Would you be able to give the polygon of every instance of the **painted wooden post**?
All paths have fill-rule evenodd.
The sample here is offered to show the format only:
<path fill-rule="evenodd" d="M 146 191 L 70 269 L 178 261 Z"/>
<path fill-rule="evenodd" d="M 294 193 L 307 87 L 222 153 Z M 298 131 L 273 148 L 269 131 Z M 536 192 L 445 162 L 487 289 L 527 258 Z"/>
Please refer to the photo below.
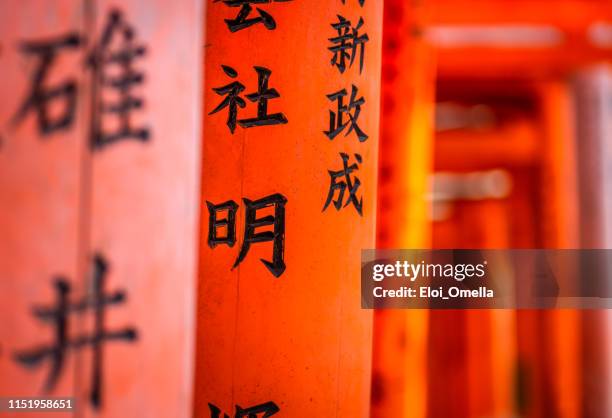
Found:
<path fill-rule="evenodd" d="M 82 272 L 79 262 L 82 238 L 80 234 L 80 205 L 84 183 L 80 168 L 82 156 L 88 145 L 83 141 L 84 125 L 80 113 L 69 120 L 71 129 L 64 129 L 60 123 L 61 115 L 48 119 L 37 111 L 37 104 L 23 107 L 32 91 L 34 70 L 41 68 L 40 54 L 26 51 L 26 41 L 49 40 L 70 30 L 81 31 L 84 27 L 84 15 L 78 12 L 76 0 L 47 2 L 43 8 L 37 1 L 9 1 L 0 3 L 0 63 L 2 70 L 0 86 L 4 98 L 0 102 L 0 259 L 0 303 L 3 309 L 0 324 L 0 396 L 40 396 L 45 386 L 54 383 L 54 394 L 71 397 L 76 394 L 75 356 L 67 357 L 62 365 L 61 374 L 56 381 L 49 380 L 49 363 L 30 370 L 20 358 L 31 349 L 52 341 L 54 330 L 31 313 L 35 306 L 51 305 L 57 298 L 53 281 L 62 277 L 76 279 Z M 82 73 L 73 69 L 79 68 L 82 55 L 67 42 L 58 57 L 48 66 L 47 75 L 58 83 L 78 83 L 84 80 Z M 83 292 L 81 282 L 72 282 L 74 292 Z M 23 413 L 23 417 L 37 417 L 39 412 Z"/>
<path fill-rule="evenodd" d="M 123 0 L 118 8 L 111 0 L 97 0 L 95 23 L 98 40 L 115 21 L 115 38 L 109 43 L 121 41 L 122 29 L 133 30 L 133 47 L 145 49 L 142 55 L 136 53 L 131 64 L 133 71 L 142 73 L 143 83 L 134 83 L 130 94 L 144 103 L 131 112 L 130 127 L 133 136 L 113 142 L 110 137 L 118 129 L 112 117 L 98 112 L 104 136 L 91 154 L 90 228 L 89 253 L 104 255 L 108 264 L 107 291 L 122 289 L 128 300 L 108 314 L 108 327 L 133 326 L 138 334 L 133 346 L 117 344 L 105 352 L 104 361 L 108 370 L 105 376 L 106 393 L 105 416 L 191 417 L 192 407 L 195 331 L 196 290 L 201 154 L 201 99 L 203 0 L 180 0 L 171 4 L 163 0 Z M 102 68 L 98 73 L 101 78 L 118 70 L 116 65 L 105 74 Z M 101 91 L 98 96 L 110 101 L 117 98 Z"/>
<path fill-rule="evenodd" d="M 428 248 L 430 244 L 430 223 L 427 204 L 428 180 L 432 164 L 433 116 L 435 75 L 432 52 L 426 45 L 424 34 L 427 12 L 424 6 L 399 0 L 387 0 L 384 6 L 383 67 L 380 169 L 377 232 L 378 248 Z M 402 416 L 414 418 L 427 416 L 427 343 L 428 315 L 426 310 L 388 311 L 375 311 L 374 332 L 372 417 Z"/>
<path fill-rule="evenodd" d="M 250 408 L 286 416 L 369 416 L 372 312 L 360 309 L 360 249 L 374 247 L 377 176 L 382 3 L 370 0 L 269 2 L 256 8 L 231 6 L 226 2 L 210 3 L 206 20 L 204 142 L 201 203 L 203 210 L 201 233 L 195 416 L 203 417 Z"/>
<path fill-rule="evenodd" d="M 580 247 L 579 234 L 579 199 L 577 183 L 578 178 L 576 155 L 574 105 L 569 87 L 563 82 L 550 81 L 542 84 L 539 90 L 541 104 L 545 143 L 545 151 L 542 157 L 543 173 L 543 184 L 542 188 L 544 196 L 543 212 L 544 246 L 550 248 L 563 248 L 572 249 Z M 577 310 L 561 309 L 541 312 L 543 321 L 547 331 L 546 336 L 551 343 L 551 350 L 546 355 L 545 361 L 549 362 L 555 408 L 560 418 L 574 418 L 582 416 L 581 412 L 582 392 L 581 377 L 582 369 L 581 312 Z"/>
<path fill-rule="evenodd" d="M 577 126 L 576 147 L 577 152 L 580 213 L 580 243 L 583 248 L 612 248 L 612 173 L 610 169 L 610 159 L 612 152 L 609 138 L 611 134 L 610 116 L 612 109 L 610 98 L 612 94 L 612 72 L 607 64 L 599 64 L 582 70 L 573 82 Z M 612 313 L 608 310 L 591 310 L 581 312 L 582 363 L 583 377 L 581 382 L 583 401 L 580 413 L 586 418 L 612 416 L 612 400 L 609 396 L 612 386 L 612 354 L 610 348 L 612 341 Z"/>
<path fill-rule="evenodd" d="M 0 298 L 4 310 L 0 326 L 0 396 L 34 396 L 77 397 L 75 416 L 114 417 L 118 416 L 189 417 L 192 413 L 193 356 L 199 201 L 202 6 L 199 0 L 180 0 L 171 6 L 165 1 L 128 0 L 116 6 L 106 1 L 55 0 L 43 3 L 32 1 L 10 1 L 0 4 L 2 77 L 0 87 L 6 96 L 0 105 L 0 229 Z"/>

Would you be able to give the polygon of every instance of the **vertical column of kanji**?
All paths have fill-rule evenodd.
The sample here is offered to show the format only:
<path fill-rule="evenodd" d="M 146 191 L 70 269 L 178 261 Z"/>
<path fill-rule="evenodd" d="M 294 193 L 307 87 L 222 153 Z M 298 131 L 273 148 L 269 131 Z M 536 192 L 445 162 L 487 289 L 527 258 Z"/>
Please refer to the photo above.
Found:
<path fill-rule="evenodd" d="M 79 315 L 67 308 L 71 294 L 82 290 L 79 285 L 79 252 L 81 225 L 80 197 L 84 186 L 82 175 L 83 131 L 83 115 L 80 101 L 83 76 L 82 48 L 84 21 L 80 0 L 55 0 L 46 2 L 14 0 L 0 2 L 0 90 L 2 94 L 0 109 L 0 303 L 2 309 L 0 324 L 0 396 L 32 397 L 37 396 L 73 396 L 75 363 L 69 334 L 79 319 Z M 40 412 L 31 412 L 20 416 L 40 416 Z"/>
<path fill-rule="evenodd" d="M 401 0 L 385 0 L 384 15 L 381 136 L 377 232 L 377 243 L 380 248 L 428 248 L 430 244 L 430 221 L 428 216 L 426 199 L 428 180 L 432 163 L 434 86 L 435 80 L 433 56 L 423 38 L 427 16 L 426 2 L 408 2 Z M 428 314 L 423 310 L 397 311 L 375 311 L 374 336 L 372 414 L 375 418 L 399 415 L 409 417 L 426 417 Z"/>
<path fill-rule="evenodd" d="M 92 192 L 88 198 L 91 213 L 90 274 L 87 278 L 90 304 L 85 307 L 91 321 L 83 329 L 87 351 L 81 372 L 82 404 L 89 416 L 116 417 L 120 416 L 187 417 L 191 415 L 193 375 L 193 354 L 199 206 L 202 24 L 202 2 L 198 0 L 130 0 L 119 2 L 100 0 L 95 3 L 95 27 L 87 43 L 91 121 L 87 137 L 92 163 Z"/>
<path fill-rule="evenodd" d="M 374 247 L 382 13 L 382 3 L 368 0 L 271 1 L 267 2 L 225 0 L 209 4 L 207 25 L 202 203 L 205 213 L 202 217 L 195 411 L 197 417 L 244 416 L 250 412 L 296 416 L 368 416 L 370 392 L 371 313 L 360 309 L 360 249 Z"/>

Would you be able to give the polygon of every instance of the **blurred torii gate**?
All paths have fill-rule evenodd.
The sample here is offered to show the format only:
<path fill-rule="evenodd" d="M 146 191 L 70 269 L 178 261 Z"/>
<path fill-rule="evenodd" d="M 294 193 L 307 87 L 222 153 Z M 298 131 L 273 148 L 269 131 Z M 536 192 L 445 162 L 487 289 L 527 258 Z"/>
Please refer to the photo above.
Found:
<path fill-rule="evenodd" d="M 612 60 L 612 4 L 602 1 L 508 1 L 432 0 L 410 5 L 401 1 L 385 1 L 383 61 L 379 219 L 378 245 L 382 247 L 423 247 L 428 245 L 428 236 L 425 194 L 433 136 L 431 123 L 436 79 L 484 80 L 492 85 L 503 86 L 509 79 L 533 86 L 541 106 L 545 152 L 539 154 L 548 177 L 545 193 L 547 205 L 544 230 L 551 231 L 545 238 L 545 246 L 553 248 L 578 248 L 593 242 L 580 235 L 578 207 L 586 192 L 578 189 L 579 178 L 587 175 L 574 169 L 576 160 L 581 158 L 573 133 L 573 90 L 562 80 L 596 64 Z M 610 321 L 601 313 L 568 311 L 504 313 L 506 327 L 519 321 L 527 330 L 539 324 L 547 329 L 544 336 L 552 352 L 541 353 L 542 348 L 528 336 L 519 337 L 533 366 L 552 374 L 549 400 L 545 404 L 540 393 L 526 416 L 558 416 L 562 417 L 609 416 L 610 408 L 596 399 L 604 399 L 609 386 L 595 388 L 582 377 L 586 375 L 599 382 L 606 382 L 610 374 L 609 357 L 588 354 L 602 352 L 596 348 L 610 343 Z M 428 394 L 428 316 L 433 313 L 410 312 L 378 312 L 375 317 L 373 401 L 373 416 L 384 417 L 393 412 L 412 417 L 427 417 L 427 402 L 445 402 L 438 394 Z M 512 412 L 513 381 L 502 382 L 495 396 L 485 380 L 467 390 L 483 393 L 470 395 L 474 402 L 497 396 L 496 412 Z M 492 352 L 493 363 L 510 365 L 516 361 L 505 354 Z M 463 413 L 448 406 L 452 416 L 469 416 L 478 405 L 469 405 Z M 492 376 L 492 365 L 474 364 L 467 367 L 484 367 L 479 376 Z M 481 325 L 494 328 L 502 324 L 487 318 Z M 489 314 L 475 313 L 475 324 Z M 544 366 L 537 358 L 546 358 Z"/>

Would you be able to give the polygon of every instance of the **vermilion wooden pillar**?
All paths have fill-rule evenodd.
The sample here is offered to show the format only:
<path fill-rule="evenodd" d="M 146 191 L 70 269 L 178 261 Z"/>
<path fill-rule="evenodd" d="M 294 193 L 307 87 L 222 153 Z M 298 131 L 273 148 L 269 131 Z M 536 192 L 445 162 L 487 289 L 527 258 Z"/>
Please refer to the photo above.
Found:
<path fill-rule="evenodd" d="M 72 130 L 60 130 L 44 135 L 39 128 L 35 112 L 22 119 L 14 119 L 29 91 L 32 72 L 37 65 L 35 61 L 21 53 L 18 46 L 25 40 L 50 37 L 69 28 L 79 31 L 85 28 L 84 14 L 78 12 L 78 1 L 69 0 L 50 3 L 43 8 L 35 1 L 16 1 L 4 2 L 0 5 L 1 37 L 0 64 L 2 68 L 0 87 L 4 97 L 0 104 L 1 136 L 0 159 L 0 300 L 2 311 L 0 326 L 0 396 L 40 396 L 49 371 L 47 363 L 36 370 L 29 370 L 15 360 L 14 353 L 52 340 L 54 333 L 52 328 L 37 320 L 31 313 L 35 304 L 51 304 L 56 297 L 52 278 L 60 274 L 68 278 L 78 278 L 83 270 L 79 262 L 81 241 L 79 222 L 83 179 L 81 169 L 81 157 L 88 144 L 82 141 L 84 130 L 84 117 L 77 118 Z M 56 383 L 54 395 L 73 397 L 77 390 L 75 372 L 76 356 L 71 356 L 65 360 L 61 377 Z M 81 54 L 72 52 L 63 55 L 53 68 L 54 80 L 63 81 L 80 65 Z M 73 284 L 74 292 L 84 291 L 78 279 Z M 77 71 L 76 82 L 84 82 L 85 76 Z M 25 417 L 37 417 L 40 413 L 32 412 L 21 415 Z"/>
<path fill-rule="evenodd" d="M 132 416 L 187 418 L 192 412 L 193 357 L 199 197 L 202 2 L 182 0 L 170 5 L 163 1 L 128 0 L 123 2 L 55 0 L 42 3 L 35 1 L 7 1 L 0 4 L 0 62 L 2 69 L 0 88 L 6 97 L 0 105 L 0 298 L 2 309 L 0 324 L 0 396 L 33 397 L 37 396 L 76 397 L 77 410 L 52 416 L 103 417 Z M 58 316 L 65 319 L 65 335 L 59 339 Z M 61 310 L 61 294 L 65 295 L 69 309 Z M 62 360 L 53 355 L 34 355 L 43 351 L 62 354 Z M 60 372 L 52 379 L 54 365 Z"/>
<path fill-rule="evenodd" d="M 263 2 L 256 8 L 229 7 L 225 2 L 210 3 L 206 20 L 203 162 L 201 206 L 203 210 L 201 232 L 195 413 L 200 418 L 255 407 L 280 416 L 365 416 L 369 415 L 372 312 L 360 308 L 360 249 L 374 247 L 377 178 L 382 4 L 372 0 Z M 356 59 L 345 59 L 342 73 L 342 58 L 332 61 L 340 37 L 357 48 L 343 50 Z M 232 89 L 239 97 L 234 126 L 230 102 L 223 102 Z M 325 205 L 332 185 L 332 200 L 340 203 Z M 361 44 L 365 53 L 360 71 Z"/>
<path fill-rule="evenodd" d="M 612 215 L 611 205 L 612 177 L 609 170 L 610 142 L 610 116 L 612 109 L 609 98 L 612 91 L 612 75 L 609 64 L 601 64 L 582 69 L 573 80 L 573 95 L 576 105 L 577 135 L 575 139 L 577 148 L 580 211 L 580 245 L 585 248 L 612 248 Z M 610 348 L 612 341 L 612 313 L 608 310 L 588 310 L 581 313 L 582 357 L 581 355 L 582 377 L 581 383 L 583 399 L 581 413 L 584 418 L 607 417 L 612 416 L 612 399 L 609 395 L 612 385 L 612 352 Z"/>
<path fill-rule="evenodd" d="M 548 248 L 564 248 L 569 249 L 580 248 L 579 233 L 579 214 L 578 169 L 575 137 L 575 106 L 572 100 L 569 86 L 564 83 L 551 80 L 540 87 L 539 94 L 542 111 L 542 122 L 545 141 L 545 150 L 543 154 L 543 195 L 544 199 L 543 212 L 544 246 Z M 581 416 L 581 405 L 583 398 L 581 382 L 582 364 L 581 358 L 582 348 L 582 331 L 581 318 L 582 314 L 579 310 L 562 309 L 542 312 L 542 319 L 547 330 L 547 337 L 552 345 L 551 349 L 552 353 L 547 353 L 544 359 L 548 364 L 557 415 L 562 418 L 575 418 Z"/>
<path fill-rule="evenodd" d="M 428 248 L 430 244 L 430 225 L 426 195 L 432 163 L 431 152 L 433 133 L 434 86 L 435 82 L 433 55 L 423 39 L 427 12 L 424 6 L 400 0 L 387 0 L 384 7 L 383 63 L 380 169 L 377 234 L 378 248 Z M 425 310 L 387 311 L 375 311 L 373 369 L 372 416 L 381 418 L 390 416 L 427 417 L 426 406 L 427 342 L 428 315 Z"/>
<path fill-rule="evenodd" d="M 107 291 L 123 289 L 128 302 L 108 310 L 108 328 L 135 326 L 139 336 L 133 345 L 110 344 L 104 358 L 110 373 L 106 374 L 107 399 L 103 415 L 87 415 L 108 417 L 127 416 L 168 417 L 191 417 L 192 411 L 195 329 L 195 294 L 197 273 L 200 169 L 201 141 L 201 86 L 204 0 L 181 0 L 170 3 L 163 0 L 124 0 L 120 2 L 96 0 L 95 31 L 98 41 L 108 28 L 113 11 L 120 13 L 121 23 L 129 26 L 133 32 L 133 46 L 147 49 L 132 62 L 133 71 L 142 73 L 143 81 L 129 92 L 143 101 L 142 107 L 131 112 L 130 126 L 135 130 L 147 129 L 147 140 L 124 139 L 95 150 L 91 156 L 91 172 L 89 252 L 103 253 L 108 263 Z M 102 124 L 109 133 L 117 129 L 117 121 L 103 114 Z M 88 387 L 88 360 L 83 365 L 83 392 Z M 105 101 L 118 100 L 116 93 L 102 91 Z M 115 49 L 124 26 L 119 26 L 113 39 Z"/>

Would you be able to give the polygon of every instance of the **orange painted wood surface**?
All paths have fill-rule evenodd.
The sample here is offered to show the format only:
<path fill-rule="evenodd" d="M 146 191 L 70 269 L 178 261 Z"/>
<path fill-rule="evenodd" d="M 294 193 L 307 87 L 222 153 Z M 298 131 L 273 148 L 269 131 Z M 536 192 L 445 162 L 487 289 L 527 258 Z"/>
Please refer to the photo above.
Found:
<path fill-rule="evenodd" d="M 544 237 L 544 246 L 548 248 L 579 248 L 579 208 L 576 149 L 579 144 L 575 139 L 575 106 L 568 87 L 562 83 L 552 81 L 541 85 L 539 92 L 542 111 L 542 135 L 545 141 L 545 151 L 542 156 L 543 173 L 542 188 L 543 203 L 541 227 Z M 581 323 L 582 313 L 577 310 L 564 309 L 542 312 L 546 327 L 546 337 L 550 342 L 551 348 L 544 361 L 549 362 L 554 406 L 557 416 L 564 418 L 581 417 L 581 404 L 583 400 L 581 379 L 582 361 L 582 327 Z"/>
<path fill-rule="evenodd" d="M 148 129 L 148 141 L 122 140 L 91 155 L 90 230 L 90 251 L 104 253 L 109 262 L 108 291 L 119 288 L 126 292 L 127 302 L 108 315 L 108 327 L 136 326 L 138 337 L 133 346 L 116 344 L 105 352 L 107 396 L 105 412 L 94 416 L 190 417 L 192 413 L 197 265 L 198 228 L 201 209 L 199 202 L 201 151 L 201 63 L 203 36 L 203 1 L 180 0 L 171 7 L 165 0 L 130 0 L 121 2 L 119 10 L 134 30 L 134 44 L 145 47 L 147 53 L 133 63 L 134 70 L 142 72 L 144 79 L 142 85 L 134 89 L 133 94 L 143 99 L 143 110 L 133 112 L 131 123 L 134 129 Z M 102 34 L 116 2 L 97 0 L 96 33 Z M 113 121 L 102 120 L 110 131 L 114 128 Z"/>
<path fill-rule="evenodd" d="M 578 174 L 580 210 L 580 245 L 585 248 L 611 248 L 612 242 L 609 203 L 610 178 L 602 168 L 605 164 L 605 159 L 609 153 L 609 122 L 610 106 L 609 102 L 611 73 L 608 65 L 602 64 L 584 69 L 573 80 L 573 97 L 575 101 L 577 134 L 575 139 L 577 146 Z M 581 331 L 582 345 L 581 361 L 582 371 L 582 404 L 581 411 L 584 417 L 609 416 L 612 412 L 612 399 L 608 395 L 612 387 L 612 353 L 609 348 L 612 341 L 612 315 L 609 310 L 582 311 L 582 327 Z"/>
<path fill-rule="evenodd" d="M 37 57 L 24 55 L 19 48 L 24 40 L 53 37 L 67 28 L 78 30 L 84 29 L 84 15 L 72 11 L 78 2 L 70 0 L 57 2 L 42 9 L 36 1 L 20 1 L 4 2 L 0 5 L 1 33 L 0 63 L 3 75 L 0 79 L 0 89 L 4 94 L 0 106 L 0 115 L 2 126 L 0 156 L 0 263 L 0 302 L 3 308 L 0 324 L 0 393 L 4 396 L 36 396 L 42 394 L 50 371 L 48 363 L 31 370 L 15 360 L 16 353 L 53 340 L 53 329 L 32 314 L 33 306 L 51 304 L 57 299 L 52 280 L 59 275 L 74 279 L 83 273 L 79 260 L 82 241 L 80 233 L 80 205 L 84 180 L 80 169 L 82 156 L 87 147 L 83 134 L 85 127 L 83 117 L 76 119 L 72 130 L 59 130 L 46 135 L 42 134 L 35 109 L 22 118 L 16 118 L 18 111 L 29 95 L 33 71 L 38 67 Z M 82 55 L 71 51 L 62 55 L 49 75 L 57 84 L 74 77 L 74 69 L 79 68 Z M 60 380 L 56 384 L 54 393 L 70 396 L 76 395 L 76 359 L 73 355 L 65 360 Z M 75 292 L 83 292 L 81 281 L 74 281 L 73 286 Z M 37 417 L 37 413 L 23 413 L 23 417 Z M 78 70 L 75 77 L 81 82 L 84 78 Z M 59 417 L 73 414 L 54 414 Z"/>
<path fill-rule="evenodd" d="M 381 132 L 377 232 L 377 247 L 382 248 L 428 248 L 430 244 L 430 223 L 428 211 L 427 191 L 432 162 L 433 116 L 435 65 L 432 52 L 423 39 L 423 30 L 427 23 L 428 11 L 422 4 L 391 0 L 384 3 L 383 68 Z M 428 312 L 424 310 L 378 310 L 374 314 L 372 417 L 404 416 L 414 418 L 427 416 L 427 398 Z"/>
<path fill-rule="evenodd" d="M 221 2 L 209 4 L 206 21 L 203 161 L 201 205 L 204 211 L 201 228 L 195 417 L 210 417 L 213 410 L 230 414 L 238 408 L 261 406 L 284 416 L 369 416 L 372 312 L 360 309 L 359 259 L 361 249 L 374 247 L 377 176 L 382 7 L 381 2 L 352 0 L 332 1 L 274 2 L 260 6 L 262 11 L 275 20 L 235 28 L 233 33 L 228 26 L 240 11 Z M 244 86 L 244 107 L 237 107 L 237 121 L 256 117 L 258 104 L 246 96 L 258 90 L 257 66 L 269 70 L 268 88 L 277 92 L 267 103 L 267 114 L 283 114 L 287 122 L 247 128 L 249 122 L 237 123 L 233 134 L 228 125 L 228 107 L 214 112 L 226 96 L 217 89 L 236 81 Z M 359 33 L 368 35 L 362 74 L 359 70 L 359 57 L 342 73 L 333 65 L 329 39 L 339 35 L 331 25 L 339 21 L 338 14 L 349 21 L 354 28 L 363 17 Z M 349 105 L 352 85 L 356 87 L 355 101 L 364 97 L 359 116 L 352 114 L 368 138 L 360 142 L 356 131 L 348 132 L 349 126 L 331 141 L 324 132 L 330 130 L 330 115 L 338 112 L 338 103 L 326 96 L 346 88 L 345 106 Z M 332 204 L 323 211 L 331 182 L 330 173 L 343 170 L 342 152 L 349 159 L 351 181 L 360 180 L 357 196 L 363 199 L 362 217 L 346 191 L 339 211 Z M 252 233 L 270 232 L 266 239 L 282 240 L 283 265 L 273 258 L 273 241 L 253 242 L 243 260 L 238 259 L 245 242 L 246 225 L 265 216 L 277 222 L 275 235 L 272 225 L 258 225 Z M 247 217 L 248 205 L 267 197 L 277 200 Z M 228 225 L 235 225 L 235 240 L 228 240 Z M 212 206 L 232 201 L 218 214 Z M 213 216 L 213 241 L 209 241 L 211 209 Z M 284 200 L 284 229 L 280 219 Z M 250 17 L 260 17 L 254 8 Z M 345 112 L 342 124 L 350 121 Z M 231 210 L 236 218 L 227 221 Z"/>
<path fill-rule="evenodd" d="M 0 61 L 3 71 L 0 87 L 5 97 L 0 105 L 0 231 L 0 299 L 4 308 L 0 328 L 0 396 L 36 396 L 75 397 L 78 407 L 73 414 L 49 413 L 49 416 L 108 417 L 114 416 L 189 417 L 192 411 L 193 355 L 199 185 L 202 8 L 199 1 L 184 0 L 171 9 L 163 1 L 90 2 L 61 0 L 42 3 L 34 1 L 10 1 L 0 4 Z M 64 356 L 56 379 L 50 378 L 55 359 L 44 355 L 27 367 L 18 357 L 58 343 L 56 320 L 36 314 L 36 308 L 56 309 L 60 296 L 59 280 L 63 281 L 67 300 L 65 346 L 54 346 Z M 25 105 L 23 114 L 15 117 L 36 86 L 40 90 L 34 105 Z M 47 59 L 49 64 L 38 86 L 35 76 Z M 96 299 L 95 282 L 109 301 Z M 51 98 L 43 95 L 61 86 L 68 86 Z M 109 111 L 109 105 L 126 106 L 128 111 Z M 104 304 L 100 317 L 95 314 L 97 304 Z M 49 53 L 51 41 L 60 41 Z M 51 112 L 45 115 L 37 111 L 47 108 Z"/>

